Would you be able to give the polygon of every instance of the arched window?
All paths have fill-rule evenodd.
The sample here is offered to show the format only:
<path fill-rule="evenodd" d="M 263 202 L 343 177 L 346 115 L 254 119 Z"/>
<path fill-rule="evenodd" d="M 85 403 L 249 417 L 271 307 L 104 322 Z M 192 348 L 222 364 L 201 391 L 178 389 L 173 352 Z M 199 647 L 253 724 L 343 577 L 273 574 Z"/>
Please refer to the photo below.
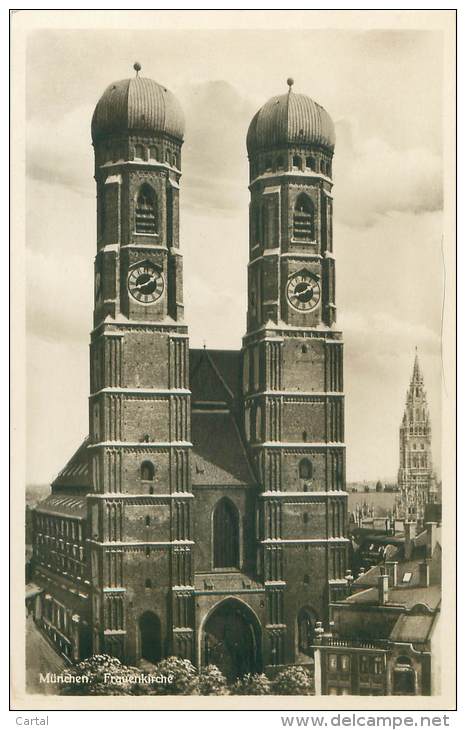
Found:
<path fill-rule="evenodd" d="M 309 157 L 306 157 L 306 168 L 308 169 L 315 170 L 316 165 L 315 162 L 315 158 L 311 156 L 307 156 Z"/>
<path fill-rule="evenodd" d="M 136 144 L 134 150 L 134 157 L 137 159 L 145 159 L 145 149 L 143 145 L 139 144 Z"/>
<path fill-rule="evenodd" d="M 149 234 L 153 234 L 157 233 L 157 209 L 155 191 L 148 185 L 144 183 L 139 190 L 136 202 L 135 221 L 135 229 L 136 233 Z"/>
<path fill-rule="evenodd" d="M 299 240 L 314 240 L 314 207 L 309 197 L 303 193 L 297 197 L 295 205 L 293 217 L 293 238 Z"/>
<path fill-rule="evenodd" d="M 239 518 L 238 511 L 228 499 L 222 498 L 217 504 L 214 510 L 213 519 L 213 564 L 214 568 L 230 568 L 239 566 Z"/>
<path fill-rule="evenodd" d="M 303 442 L 307 442 L 307 439 L 308 435 L 306 430 L 305 429 L 302 433 L 302 440 Z"/>
<path fill-rule="evenodd" d="M 316 614 L 309 608 L 305 607 L 300 610 L 297 621 L 298 625 L 298 646 L 300 651 L 306 653 L 312 652 L 312 646 L 314 639 L 314 635 L 317 618 Z"/>
<path fill-rule="evenodd" d="M 154 480 L 155 470 L 153 463 L 149 461 L 144 461 L 141 466 L 141 480 L 149 481 Z"/>
<path fill-rule="evenodd" d="M 152 582 L 150 578 L 147 578 L 145 581 L 145 588 L 148 589 L 152 588 Z"/>
<path fill-rule="evenodd" d="M 149 494 L 154 494 L 154 487 L 151 485 L 149 488 Z"/>
<path fill-rule="evenodd" d="M 411 659 L 407 656 L 402 655 L 397 658 L 394 669 L 393 680 L 394 694 L 399 695 L 410 695 L 415 694 L 415 672 L 412 666 Z"/>
<path fill-rule="evenodd" d="M 306 354 L 308 351 L 307 345 L 302 344 L 301 350 L 302 354 Z"/>
<path fill-rule="evenodd" d="M 296 155 L 294 157 L 293 155 L 292 163 L 293 169 L 297 169 L 300 170 L 302 169 L 302 165 L 300 156 Z"/>
<path fill-rule="evenodd" d="M 150 518 L 151 517 L 147 516 L 145 518 L 145 525 L 146 527 L 150 526 Z"/>
<path fill-rule="evenodd" d="M 310 460 L 304 457 L 299 463 L 299 477 L 302 479 L 311 479 L 313 470 L 312 469 L 312 464 Z"/>
<path fill-rule="evenodd" d="M 152 160 L 157 160 L 158 158 L 158 150 L 156 146 L 152 146 L 149 148 L 150 158 Z"/>
<path fill-rule="evenodd" d="M 320 169 L 321 173 L 325 173 L 325 160 L 322 159 L 320 162 Z"/>

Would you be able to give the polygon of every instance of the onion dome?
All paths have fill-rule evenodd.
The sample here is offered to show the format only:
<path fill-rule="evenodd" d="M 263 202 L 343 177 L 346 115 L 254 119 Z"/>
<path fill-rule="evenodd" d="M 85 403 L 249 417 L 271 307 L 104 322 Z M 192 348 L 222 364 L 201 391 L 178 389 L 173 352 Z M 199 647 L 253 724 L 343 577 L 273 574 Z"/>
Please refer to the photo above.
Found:
<path fill-rule="evenodd" d="M 247 136 L 247 149 L 250 156 L 258 152 L 293 144 L 298 145 L 311 145 L 324 148 L 333 153 L 335 142 L 335 133 L 333 121 L 327 111 L 308 96 L 301 94 L 297 94 L 292 91 L 293 79 L 288 79 L 289 90 L 287 94 L 273 97 L 262 106 L 252 119 Z"/>
<path fill-rule="evenodd" d="M 183 112 L 177 99 L 169 90 L 151 79 L 139 76 L 140 64 L 135 63 L 136 76 L 132 78 L 114 82 L 107 87 L 96 106 L 93 117 L 91 129 L 93 143 L 99 141 L 103 136 L 119 134 L 165 135 L 182 142 L 185 124 Z"/>

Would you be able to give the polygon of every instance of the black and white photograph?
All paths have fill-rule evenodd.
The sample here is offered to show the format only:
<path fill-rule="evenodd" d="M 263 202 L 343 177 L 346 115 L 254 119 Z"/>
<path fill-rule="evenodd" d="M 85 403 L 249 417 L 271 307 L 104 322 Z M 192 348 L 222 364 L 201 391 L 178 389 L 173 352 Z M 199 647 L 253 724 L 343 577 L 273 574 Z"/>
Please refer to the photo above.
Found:
<path fill-rule="evenodd" d="M 24 306 L 24 459 L 12 459 L 12 484 L 18 525 L 15 632 L 23 674 L 15 676 L 16 707 L 86 709 L 89 698 L 145 709 L 164 709 L 175 695 L 178 708 L 278 708 L 299 700 L 302 708 L 452 709 L 455 702 L 455 591 L 454 360 L 455 11 L 383 13 L 376 11 L 64 11 L 21 11 L 12 20 L 13 53 L 18 57 L 15 112 L 24 134 L 13 191 L 21 232 L 12 231 L 13 265 L 23 284 L 13 298 L 14 312 Z"/>

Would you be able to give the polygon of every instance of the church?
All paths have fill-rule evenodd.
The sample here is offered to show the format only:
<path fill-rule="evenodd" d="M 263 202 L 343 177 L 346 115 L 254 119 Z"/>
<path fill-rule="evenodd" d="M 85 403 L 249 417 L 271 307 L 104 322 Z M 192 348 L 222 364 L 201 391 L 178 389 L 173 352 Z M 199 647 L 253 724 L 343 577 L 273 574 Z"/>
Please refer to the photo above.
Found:
<path fill-rule="evenodd" d="M 335 141 L 334 123 L 324 108 L 304 94 L 294 92 L 292 78 L 286 91 L 268 100 L 253 117 L 247 135 L 250 201 L 247 328 L 238 350 L 191 349 L 183 302 L 183 262 L 179 231 L 179 216 L 184 118 L 179 102 L 166 87 L 142 75 L 137 63 L 134 77 L 109 84 L 97 104 L 92 121 L 97 207 L 97 249 L 95 258 L 94 319 L 90 340 L 89 435 L 52 483 L 51 493 L 34 511 L 34 580 L 41 590 L 36 602 L 35 620 L 61 653 L 72 662 L 96 653 L 110 653 L 128 664 L 153 663 L 170 654 L 189 659 L 198 667 L 215 663 L 229 679 L 257 671 L 273 672 L 285 665 L 311 663 L 316 623 L 328 627 L 330 604 L 346 596 L 348 555 L 343 376 L 343 339 L 336 325 L 335 282 L 332 218 L 332 163 Z"/>

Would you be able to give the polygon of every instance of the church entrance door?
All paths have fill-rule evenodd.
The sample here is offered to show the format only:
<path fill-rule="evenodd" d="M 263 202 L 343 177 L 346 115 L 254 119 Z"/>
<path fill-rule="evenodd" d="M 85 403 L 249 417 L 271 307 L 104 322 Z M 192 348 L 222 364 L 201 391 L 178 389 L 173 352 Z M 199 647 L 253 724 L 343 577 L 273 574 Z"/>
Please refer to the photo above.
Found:
<path fill-rule="evenodd" d="M 204 628 L 202 649 L 203 655 L 203 665 L 212 664 L 217 666 L 230 681 L 242 676 L 248 672 L 253 673 L 261 671 L 260 641 L 261 633 L 259 624 L 253 612 L 243 603 L 234 599 L 228 599 L 217 606 L 208 618 Z"/>
<path fill-rule="evenodd" d="M 146 611 L 140 618 L 139 622 L 141 646 L 141 658 L 152 663 L 156 663 L 160 660 L 162 655 L 161 644 L 161 632 L 160 621 L 156 614 L 150 611 Z"/>

